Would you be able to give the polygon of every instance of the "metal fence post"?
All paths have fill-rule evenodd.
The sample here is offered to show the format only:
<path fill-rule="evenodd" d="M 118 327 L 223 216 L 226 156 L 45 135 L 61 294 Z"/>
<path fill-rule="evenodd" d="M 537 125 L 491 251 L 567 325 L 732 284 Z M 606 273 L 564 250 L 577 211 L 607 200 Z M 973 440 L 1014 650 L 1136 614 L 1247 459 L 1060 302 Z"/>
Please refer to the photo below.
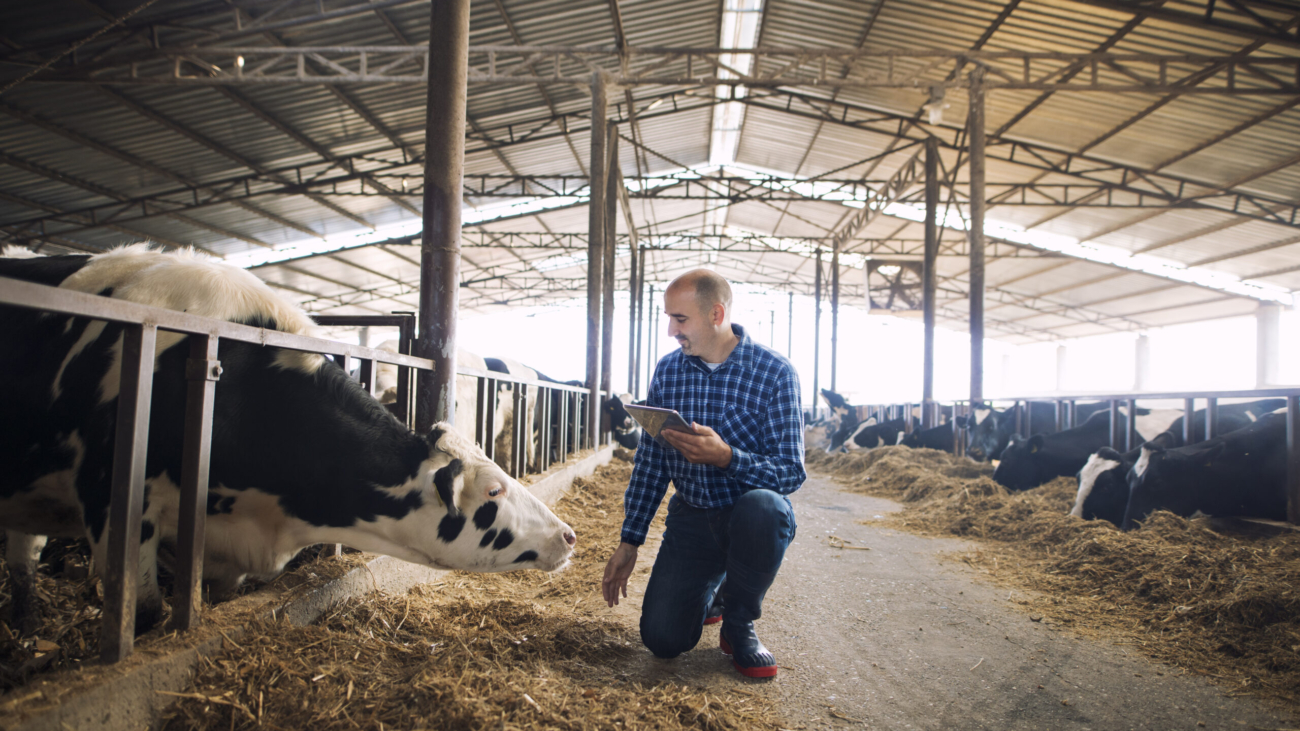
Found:
<path fill-rule="evenodd" d="M 103 625 L 101 631 L 101 659 L 108 664 L 124 659 L 132 653 L 134 639 L 136 602 L 141 581 L 139 557 L 147 449 L 157 330 L 153 324 L 123 325 L 120 383 L 117 407 L 111 494 L 104 553 L 107 579 L 104 584 Z"/>
<path fill-rule="evenodd" d="M 216 385 L 221 373 L 218 351 L 219 338 L 207 335 L 190 335 L 189 339 L 190 351 L 186 366 L 187 398 L 181 476 L 181 493 L 178 519 L 175 596 L 172 626 L 181 631 L 193 628 L 198 622 L 202 600 L 201 584 L 204 553 L 213 411 Z"/>

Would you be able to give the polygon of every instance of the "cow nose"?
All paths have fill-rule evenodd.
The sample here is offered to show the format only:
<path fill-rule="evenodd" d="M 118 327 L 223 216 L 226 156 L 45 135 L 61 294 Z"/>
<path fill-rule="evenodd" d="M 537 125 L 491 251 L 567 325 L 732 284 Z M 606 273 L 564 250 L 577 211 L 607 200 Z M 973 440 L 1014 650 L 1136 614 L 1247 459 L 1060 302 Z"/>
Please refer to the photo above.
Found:
<path fill-rule="evenodd" d="M 570 546 L 574 546 L 576 543 L 576 535 L 570 531 L 566 531 L 563 536 L 566 543 Z"/>

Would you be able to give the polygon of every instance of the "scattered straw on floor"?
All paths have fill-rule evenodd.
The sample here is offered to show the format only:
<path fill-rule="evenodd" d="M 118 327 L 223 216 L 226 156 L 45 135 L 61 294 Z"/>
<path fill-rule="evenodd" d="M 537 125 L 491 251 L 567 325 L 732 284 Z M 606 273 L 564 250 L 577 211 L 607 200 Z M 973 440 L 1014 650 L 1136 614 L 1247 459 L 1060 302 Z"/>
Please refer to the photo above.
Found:
<path fill-rule="evenodd" d="M 742 689 L 700 688 L 673 682 L 642 683 L 628 670 L 646 651 L 625 621 L 600 611 L 599 582 L 608 553 L 616 546 L 622 517 L 621 498 L 632 466 L 618 460 L 591 478 L 579 480 L 555 509 L 580 536 L 573 564 L 561 573 L 453 574 L 439 586 L 419 587 L 402 596 L 371 595 L 345 603 L 311 626 L 299 627 L 280 622 L 255 626 L 242 648 L 228 647 L 201 667 L 192 686 L 179 695 L 166 720 L 166 729 L 292 728 L 329 729 L 778 729 L 772 701 Z"/>
<path fill-rule="evenodd" d="M 863 454 L 819 457 L 815 464 L 850 489 L 905 501 L 906 509 L 885 519 L 886 524 L 924 534 L 958 536 L 979 540 L 980 549 L 954 555 L 1004 585 L 1027 591 L 1018 601 L 1039 620 L 1135 647 L 1152 658 L 1225 683 L 1233 693 L 1249 693 L 1297 704 L 1300 697 L 1300 534 L 1254 535 L 1215 532 L 1204 519 L 1187 520 L 1163 511 L 1154 515 L 1139 529 L 1124 534 L 1105 521 L 1083 521 L 1067 515 L 1077 490 L 1074 478 L 1060 478 L 1034 490 L 1012 494 L 990 480 L 988 467 L 966 463 L 946 454 L 892 447 Z"/>

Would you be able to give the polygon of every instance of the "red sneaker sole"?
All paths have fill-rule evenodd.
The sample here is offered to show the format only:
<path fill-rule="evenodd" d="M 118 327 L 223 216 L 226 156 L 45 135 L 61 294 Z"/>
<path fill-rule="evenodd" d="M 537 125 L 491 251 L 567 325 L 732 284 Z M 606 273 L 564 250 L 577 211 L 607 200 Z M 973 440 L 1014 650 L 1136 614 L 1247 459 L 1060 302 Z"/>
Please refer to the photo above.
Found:
<path fill-rule="evenodd" d="M 716 624 L 722 621 L 722 616 L 716 616 L 714 617 L 707 617 L 703 622 L 704 625 L 709 625 Z"/>
<path fill-rule="evenodd" d="M 754 668 L 745 668 L 733 659 L 733 666 L 738 672 L 747 677 L 756 678 L 762 678 L 775 677 L 778 672 L 778 666 L 773 666 Z M 720 649 L 726 654 L 730 656 L 734 654 L 730 645 L 724 638 L 720 636 Z"/>

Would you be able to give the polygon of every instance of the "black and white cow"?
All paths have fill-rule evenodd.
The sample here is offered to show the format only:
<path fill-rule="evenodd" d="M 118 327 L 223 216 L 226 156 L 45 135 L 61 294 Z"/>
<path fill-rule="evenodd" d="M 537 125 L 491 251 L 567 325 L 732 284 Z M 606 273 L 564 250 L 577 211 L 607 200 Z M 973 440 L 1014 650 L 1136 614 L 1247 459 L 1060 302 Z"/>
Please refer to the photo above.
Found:
<path fill-rule="evenodd" d="M 1121 530 L 1130 530 L 1156 510 L 1166 510 L 1188 518 L 1198 512 L 1216 516 L 1254 517 L 1278 520 L 1286 520 L 1286 477 L 1287 471 L 1286 414 L 1277 413 L 1264 416 L 1246 427 L 1202 442 L 1173 449 L 1165 449 L 1155 445 L 1144 445 L 1128 476 L 1129 500 L 1121 525 Z"/>
<path fill-rule="evenodd" d="M 246 576 L 274 577 L 301 548 L 318 543 L 340 543 L 430 566 L 478 571 L 536 568 L 549 571 L 566 566 L 576 541 L 573 530 L 448 424 L 418 435 L 396 420 L 337 365 L 321 356 L 223 339 L 213 418 L 204 572 L 216 598 L 233 591 Z M 123 326 L 5 306 L 0 312 L 0 465 L 0 527 L 34 534 L 88 537 L 99 568 L 104 569 Z M 0 261 L 0 275 L 199 315 L 301 334 L 313 333 L 311 319 L 249 272 L 186 251 L 162 253 L 137 244 L 99 255 Z M 175 541 L 186 394 L 187 336 L 159 331 L 150 414 L 138 584 L 137 629 L 148 629 L 161 616 L 162 600 L 155 576 L 158 543 Z"/>
<path fill-rule="evenodd" d="M 870 449 L 882 446 L 898 444 L 905 434 L 906 420 L 902 418 L 876 423 L 874 417 L 871 417 L 859 424 L 853 432 L 843 443 L 843 448 L 848 451 L 852 451 L 860 449 Z M 912 416 L 913 428 L 919 428 L 920 420 Z"/>
<path fill-rule="evenodd" d="M 496 415 L 496 420 L 499 430 L 497 434 L 495 454 L 499 464 L 508 464 L 512 448 L 513 436 L 509 428 L 501 428 L 510 424 L 513 417 L 514 407 L 513 395 L 515 384 L 508 382 L 501 382 L 499 388 L 499 400 Z M 530 437 L 525 446 L 526 463 L 531 469 L 536 467 L 536 418 L 538 395 L 536 387 L 529 387 L 525 394 L 525 412 L 524 417 Z M 484 359 L 487 370 L 530 380 L 538 380 L 539 373 L 534 369 L 512 359 L 488 357 Z"/>
<path fill-rule="evenodd" d="M 1001 455 L 1016 430 L 1016 408 L 999 411 L 983 406 L 977 406 L 972 414 L 958 418 L 960 426 L 970 429 L 966 455 L 977 461 L 991 461 L 1001 459 Z M 1028 436 L 1053 434 L 1057 431 L 1055 426 L 1056 412 L 1054 403 L 1030 401 L 1025 416 L 1031 416 Z M 1098 411 L 1108 408 L 1108 404 L 1093 402 L 1076 405 L 1076 417 L 1081 424 Z M 1138 414 L 1145 413 L 1140 408 Z"/>
<path fill-rule="evenodd" d="M 1106 410 L 1094 413 L 1081 426 L 1052 434 L 1037 434 L 1025 439 L 1017 434 L 1012 436 L 1011 442 L 1002 453 L 993 477 L 995 481 L 1011 490 L 1026 490 L 1044 484 L 1058 476 L 1076 476 L 1088 461 L 1091 455 L 1108 445 L 1110 437 L 1110 412 Z M 1181 410 L 1139 410 L 1136 423 L 1139 440 L 1145 442 L 1144 434 L 1157 435 L 1167 430 L 1172 423 L 1183 415 Z"/>
<path fill-rule="evenodd" d="M 1090 457 L 1078 474 L 1078 489 L 1075 503 L 1070 514 L 1083 519 L 1105 519 L 1119 526 L 1122 522 L 1129 495 L 1128 474 L 1140 455 L 1140 447 L 1123 454 L 1106 446 Z M 1220 405 L 1218 417 L 1218 430 L 1222 434 L 1248 426 L 1261 416 L 1284 406 L 1284 399 L 1268 399 L 1254 402 Z M 1168 449 L 1183 446 L 1183 416 L 1172 423 L 1167 431 L 1153 438 L 1150 443 Z M 1192 425 L 1194 432 L 1203 434 L 1205 427 L 1205 410 L 1194 411 Z"/>
<path fill-rule="evenodd" d="M 603 406 L 603 412 L 609 426 L 613 433 L 614 440 L 621 446 L 627 449 L 636 449 L 639 444 L 641 433 L 640 427 L 636 422 L 627 412 L 624 405 L 634 403 L 632 394 L 623 393 L 617 396 L 608 397 Z"/>

